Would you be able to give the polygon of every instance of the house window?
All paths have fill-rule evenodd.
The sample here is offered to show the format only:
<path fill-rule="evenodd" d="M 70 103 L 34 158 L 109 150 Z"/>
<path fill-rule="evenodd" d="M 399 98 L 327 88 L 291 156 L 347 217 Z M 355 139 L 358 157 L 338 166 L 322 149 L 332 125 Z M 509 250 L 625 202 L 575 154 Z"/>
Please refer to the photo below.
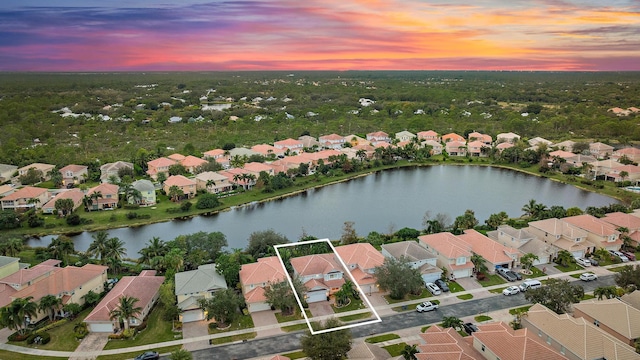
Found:
<path fill-rule="evenodd" d="M 599 327 L 600 323 L 599 320 L 594 320 L 594 325 L 598 327 Z"/>
<path fill-rule="evenodd" d="M 551 344 L 551 337 L 548 335 L 546 340 L 547 344 Z"/>
<path fill-rule="evenodd" d="M 456 265 L 464 265 L 466 262 L 466 257 L 460 257 L 456 259 Z"/>
<path fill-rule="evenodd" d="M 485 350 L 485 346 L 486 345 L 482 344 L 481 349 L 484 353 Z"/>
<path fill-rule="evenodd" d="M 562 346 L 560 348 L 560 352 L 563 356 L 565 353 L 565 348 L 566 347 Z"/>

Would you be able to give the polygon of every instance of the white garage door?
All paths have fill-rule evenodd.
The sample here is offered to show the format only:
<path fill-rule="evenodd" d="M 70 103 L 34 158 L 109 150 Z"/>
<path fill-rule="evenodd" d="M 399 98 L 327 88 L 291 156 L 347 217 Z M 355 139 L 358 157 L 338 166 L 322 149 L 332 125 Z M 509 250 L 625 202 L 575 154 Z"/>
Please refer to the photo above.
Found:
<path fill-rule="evenodd" d="M 453 273 L 456 278 L 463 278 L 470 277 L 470 271 L 466 269 L 462 269 L 464 270 L 458 270 Z"/>
<path fill-rule="evenodd" d="M 423 281 L 425 283 L 431 282 L 432 283 L 441 277 L 441 273 L 432 273 L 430 274 L 426 274 L 422 275 Z"/>
<path fill-rule="evenodd" d="M 262 302 L 260 303 L 253 303 L 248 305 L 249 312 L 252 313 L 269 310 L 271 309 L 269 305 L 266 303 Z"/>
<path fill-rule="evenodd" d="M 202 310 L 198 309 L 199 310 L 193 310 L 187 311 L 182 313 L 182 322 L 184 323 L 197 321 L 204 320 L 204 313 Z"/>
<path fill-rule="evenodd" d="M 326 301 L 326 290 L 322 290 L 318 291 L 312 291 L 307 293 L 307 303 L 311 303 L 315 302 Z"/>
<path fill-rule="evenodd" d="M 92 332 L 105 333 L 109 333 L 113 332 L 113 325 L 110 323 L 104 324 L 106 323 L 91 323 L 93 324 L 89 324 L 89 330 Z"/>
<path fill-rule="evenodd" d="M 583 251 L 575 251 L 573 252 L 572 253 L 573 257 L 576 258 L 582 258 L 584 255 Z"/>

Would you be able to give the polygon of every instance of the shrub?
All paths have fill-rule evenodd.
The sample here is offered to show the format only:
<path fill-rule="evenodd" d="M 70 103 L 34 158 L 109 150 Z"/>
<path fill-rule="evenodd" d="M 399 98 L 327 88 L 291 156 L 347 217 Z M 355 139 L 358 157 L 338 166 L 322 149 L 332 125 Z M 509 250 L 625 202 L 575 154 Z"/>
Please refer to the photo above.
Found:
<path fill-rule="evenodd" d="M 131 328 L 127 329 L 122 332 L 122 336 L 126 339 L 128 339 L 134 336 L 135 334 L 135 329 Z"/>
<path fill-rule="evenodd" d="M 43 327 L 36 330 L 35 333 L 38 334 L 58 327 L 68 322 L 70 320 L 66 319 L 62 319 L 57 321 L 56 321 L 49 324 Z"/>
<path fill-rule="evenodd" d="M 134 212 L 127 212 L 125 216 L 126 216 L 126 218 L 130 220 L 135 219 L 138 217 L 138 214 Z"/>
<path fill-rule="evenodd" d="M 8 340 L 14 342 L 20 342 L 26 340 L 31 335 L 27 334 L 19 334 L 18 332 L 14 332 L 14 333 L 8 336 Z"/>
<path fill-rule="evenodd" d="M 77 214 L 72 214 L 66 217 L 66 223 L 71 226 L 76 226 L 81 224 L 81 217 Z"/>
<path fill-rule="evenodd" d="M 40 333 L 35 333 L 30 335 L 27 339 L 27 343 L 30 344 L 37 344 L 42 345 L 46 344 L 50 342 L 51 338 L 50 334 L 46 332 L 42 332 Z"/>
<path fill-rule="evenodd" d="M 118 340 L 123 339 L 123 335 L 122 333 L 119 333 L 115 334 L 109 334 L 108 337 L 111 340 Z"/>
<path fill-rule="evenodd" d="M 140 205 L 136 204 L 125 203 L 123 206 L 124 210 L 125 209 L 135 210 L 140 208 Z"/>
<path fill-rule="evenodd" d="M 191 202 L 187 201 L 185 201 L 180 207 L 181 211 L 186 212 L 191 208 L 193 204 Z"/>

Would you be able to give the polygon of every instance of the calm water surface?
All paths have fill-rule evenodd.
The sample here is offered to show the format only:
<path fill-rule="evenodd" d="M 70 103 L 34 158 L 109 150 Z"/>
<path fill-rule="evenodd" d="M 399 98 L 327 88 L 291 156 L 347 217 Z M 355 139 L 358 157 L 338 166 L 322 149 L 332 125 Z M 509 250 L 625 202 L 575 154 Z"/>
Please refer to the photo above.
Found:
<path fill-rule="evenodd" d="M 153 237 L 158 237 L 166 241 L 172 240 L 179 235 L 203 231 L 207 232 L 218 231 L 226 234 L 230 248 L 244 248 L 251 232 L 272 229 L 295 241 L 304 233 L 321 238 L 338 239 L 341 235 L 344 221 L 354 221 L 357 233 L 362 237 L 373 231 L 386 233 L 406 227 L 421 229 L 423 216 L 427 210 L 432 214 L 447 213 L 453 220 L 467 209 L 472 209 L 481 224 L 492 214 L 504 211 L 511 217 L 522 216 L 522 208 L 531 198 L 548 206 L 578 207 L 584 209 L 589 206 L 602 206 L 619 201 L 605 196 L 581 190 L 571 186 L 509 170 L 477 166 L 441 166 L 391 170 L 318 189 L 311 190 L 299 195 L 280 200 L 245 206 L 208 217 L 201 216 L 186 220 L 177 220 L 134 228 L 110 229 L 109 234 L 125 241 L 129 257 L 137 259 L 139 250 Z M 72 238 L 77 250 L 86 250 L 92 241 L 91 233 L 85 232 Z M 28 240 L 29 246 L 47 246 L 53 236 Z"/>

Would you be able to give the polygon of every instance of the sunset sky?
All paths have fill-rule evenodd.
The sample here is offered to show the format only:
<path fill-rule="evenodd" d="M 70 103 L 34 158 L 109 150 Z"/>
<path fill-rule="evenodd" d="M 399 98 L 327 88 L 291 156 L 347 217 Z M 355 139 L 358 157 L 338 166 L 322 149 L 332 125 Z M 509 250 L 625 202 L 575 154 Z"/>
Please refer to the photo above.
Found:
<path fill-rule="evenodd" d="M 0 0 L 0 71 L 99 71 L 208 70 L 582 70 L 590 71 L 640 70 L 640 0 L 438 0 L 229 0 Z"/>

